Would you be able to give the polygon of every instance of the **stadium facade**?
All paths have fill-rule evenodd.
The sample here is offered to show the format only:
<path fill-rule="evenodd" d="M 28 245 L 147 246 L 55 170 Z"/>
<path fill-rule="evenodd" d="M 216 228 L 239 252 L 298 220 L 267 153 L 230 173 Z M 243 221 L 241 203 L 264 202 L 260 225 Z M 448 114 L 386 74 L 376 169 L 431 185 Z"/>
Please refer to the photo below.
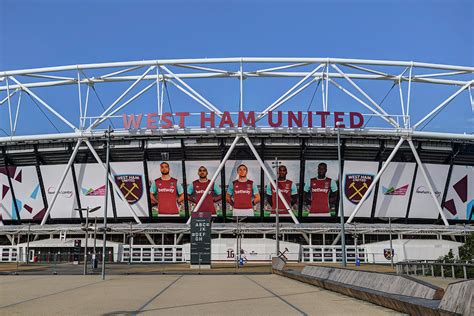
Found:
<path fill-rule="evenodd" d="M 249 260 L 266 261 L 274 251 L 277 212 L 282 244 L 291 260 L 310 261 L 339 261 L 341 256 L 339 215 L 344 211 L 349 260 L 384 262 L 383 250 L 366 251 L 370 243 L 387 241 L 391 235 L 398 239 L 435 239 L 446 243 L 461 242 L 474 228 L 474 136 L 471 129 L 450 133 L 428 130 L 430 121 L 469 113 L 474 106 L 471 90 L 474 85 L 472 67 L 408 62 L 318 58 L 223 58 L 215 59 L 163 60 L 65 66 L 0 72 L 1 85 L 2 153 L 0 176 L 2 191 L 0 204 L 2 261 L 22 260 L 33 252 L 46 254 L 73 248 L 73 241 L 84 238 L 85 208 L 102 207 L 90 215 L 90 232 L 101 236 L 107 209 L 109 250 L 114 261 L 159 262 L 189 260 L 189 220 L 191 211 L 213 212 L 213 260 L 233 260 L 237 251 L 235 236 L 240 236 Z M 219 106 L 209 98 L 214 93 L 214 98 L 235 106 Z M 431 258 L 441 255 L 434 250 L 426 255 Z M 415 259 L 398 255 L 396 260 Z M 24 120 L 36 128 L 22 126 Z M 278 199 L 275 190 L 276 177 L 278 181 Z M 423 91 L 413 99 L 413 91 Z M 41 134 L 49 128 L 57 132 Z M 266 106 L 248 106 L 260 102 Z"/>

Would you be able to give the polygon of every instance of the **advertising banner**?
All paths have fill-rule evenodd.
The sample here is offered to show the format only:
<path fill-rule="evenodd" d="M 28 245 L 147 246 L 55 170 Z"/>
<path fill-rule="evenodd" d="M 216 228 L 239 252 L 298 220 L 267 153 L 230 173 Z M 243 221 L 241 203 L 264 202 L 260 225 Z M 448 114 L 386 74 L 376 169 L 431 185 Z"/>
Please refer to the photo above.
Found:
<path fill-rule="evenodd" d="M 191 213 L 196 205 L 202 197 L 202 195 L 207 187 L 211 179 L 214 175 L 221 161 L 214 160 L 214 161 L 185 161 L 186 172 L 188 205 Z M 222 198 L 221 177 L 219 174 L 216 180 L 209 192 L 207 197 L 204 201 L 200 208 L 200 212 L 209 212 L 214 216 L 222 216 Z"/>
<path fill-rule="evenodd" d="M 113 162 L 111 165 L 111 169 L 115 175 L 114 179 L 124 196 L 127 202 L 133 209 L 137 216 L 142 217 L 148 217 L 149 215 L 148 209 L 147 194 L 149 194 L 146 189 L 143 162 Z M 116 207 L 117 217 L 133 217 L 129 209 L 116 192 L 114 190 L 115 203 Z"/>
<path fill-rule="evenodd" d="M 436 205 L 429 191 L 428 185 L 420 169 L 418 167 L 409 214 L 409 218 L 429 218 L 434 219 L 438 217 L 439 213 Z M 427 175 L 433 187 L 436 196 L 439 203 L 441 203 L 442 197 L 446 183 L 449 169 L 449 165 L 428 164 L 424 164 Z"/>
<path fill-rule="evenodd" d="M 256 160 L 228 160 L 225 167 L 226 183 L 227 188 L 226 193 L 227 204 L 226 216 L 237 216 L 241 217 L 256 216 L 260 216 L 260 200 L 261 202 L 260 189 L 261 184 L 260 182 L 261 168 Z"/>
<path fill-rule="evenodd" d="M 350 161 L 345 161 L 344 166 L 344 172 L 342 180 L 343 184 L 343 198 L 344 214 L 346 218 L 352 213 L 362 198 L 375 178 L 378 171 L 378 162 Z M 371 213 L 373 204 L 374 196 L 373 191 L 358 211 L 356 217 L 371 217 Z"/>
<path fill-rule="evenodd" d="M 10 185 L 8 179 L 9 174 L 11 179 L 12 183 L 17 181 L 13 179 L 16 177 L 17 169 L 16 167 L 8 167 L 8 173 L 6 167 L 0 167 L 0 184 L 2 188 L 2 193 L 0 203 L 0 212 L 1 220 L 17 220 L 18 218 L 14 204 Z"/>
<path fill-rule="evenodd" d="M 278 170 L 275 166 L 275 160 L 270 160 L 264 162 L 267 169 L 271 174 L 273 180 L 278 173 L 278 187 L 286 201 L 293 211 L 296 216 L 298 215 L 298 195 L 300 172 L 300 160 L 280 160 Z M 276 206 L 277 202 L 275 189 L 271 185 L 269 180 L 265 176 L 264 215 L 265 217 L 270 216 L 275 216 L 276 212 Z M 281 199 L 278 199 L 278 204 L 279 216 L 290 216 Z"/>
<path fill-rule="evenodd" d="M 337 212 L 337 202 L 339 198 L 338 183 L 337 183 L 339 172 L 338 161 L 307 160 L 305 167 L 305 179 L 304 188 L 305 198 L 303 212 L 303 216 L 314 216 L 323 217 L 336 216 Z"/>
<path fill-rule="evenodd" d="M 408 206 L 410 192 L 414 175 L 415 163 L 391 162 L 380 179 L 375 213 L 375 217 L 405 218 Z"/>
<path fill-rule="evenodd" d="M 467 166 L 455 165 L 453 168 L 447 194 L 445 202 L 443 206 L 444 213 L 448 219 L 461 220 L 474 220 L 474 166 Z"/>
<path fill-rule="evenodd" d="M 182 173 L 182 165 L 181 161 L 168 161 L 164 162 L 160 161 L 148 161 L 148 175 L 150 182 L 150 187 L 152 203 L 152 211 L 153 217 L 185 217 L 183 180 Z"/>
<path fill-rule="evenodd" d="M 104 208 L 105 194 L 105 169 L 97 163 L 91 163 L 89 164 L 75 164 L 75 168 L 80 199 L 82 208 L 88 207 L 93 208 L 97 206 L 102 206 L 99 210 L 95 212 L 90 216 L 99 217 L 104 217 L 105 212 Z M 111 193 L 113 188 L 109 187 L 108 203 L 107 210 L 107 218 L 113 218 L 114 214 L 112 206 Z M 77 213 L 75 217 L 79 217 Z M 83 214 L 85 217 L 85 212 Z"/>
<path fill-rule="evenodd" d="M 75 195 L 74 184 L 71 170 L 69 170 L 53 207 L 50 212 L 50 218 L 78 218 L 80 215 L 73 209 L 78 207 L 77 204 Z M 56 188 L 67 165 L 63 164 L 64 165 L 44 165 L 40 166 L 41 173 L 43 178 L 48 204 L 51 205 L 52 199 L 56 191 Z"/>

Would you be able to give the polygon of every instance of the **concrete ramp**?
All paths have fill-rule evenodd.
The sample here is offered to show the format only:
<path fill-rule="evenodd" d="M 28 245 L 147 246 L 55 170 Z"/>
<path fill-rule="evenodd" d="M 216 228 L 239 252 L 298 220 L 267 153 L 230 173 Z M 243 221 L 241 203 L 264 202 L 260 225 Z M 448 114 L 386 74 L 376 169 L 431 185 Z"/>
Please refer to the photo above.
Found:
<path fill-rule="evenodd" d="M 339 293 L 408 314 L 413 315 L 459 315 L 458 310 L 454 311 L 452 307 L 446 306 L 445 310 L 439 309 L 440 301 L 444 294 L 444 290 L 438 287 L 409 277 L 390 274 L 336 268 L 317 266 L 306 266 L 301 272 L 289 269 L 285 269 L 285 266 L 275 258 L 273 273 Z M 458 289 L 457 294 L 463 291 L 467 293 L 468 289 L 467 287 L 464 290 Z"/>
<path fill-rule="evenodd" d="M 434 286 L 408 277 L 374 272 L 358 271 L 354 270 L 317 266 L 306 266 L 301 273 L 305 275 L 336 282 L 374 290 L 382 292 L 413 297 L 438 300 L 442 298 L 444 293 L 443 289 Z"/>
<path fill-rule="evenodd" d="M 450 284 L 446 290 L 445 294 L 440 303 L 439 308 L 441 310 L 457 314 L 464 315 L 474 315 L 474 280 L 468 280 L 466 281 L 462 281 Z"/>

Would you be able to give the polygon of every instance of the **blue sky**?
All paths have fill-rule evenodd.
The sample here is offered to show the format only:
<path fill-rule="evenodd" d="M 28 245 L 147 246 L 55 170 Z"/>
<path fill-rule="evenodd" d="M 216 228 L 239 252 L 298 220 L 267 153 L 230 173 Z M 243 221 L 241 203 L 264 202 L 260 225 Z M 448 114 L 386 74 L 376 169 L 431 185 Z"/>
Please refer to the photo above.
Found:
<path fill-rule="evenodd" d="M 151 59 L 218 57 L 334 57 L 417 61 L 472 66 L 474 41 L 474 1 L 184 1 L 23 1 L 1 0 L 0 5 L 0 70 L 7 70 L 71 64 Z M 445 116 L 433 120 L 432 130 L 473 132 L 474 121 L 468 98 L 465 94 L 461 100 L 456 100 Z M 431 91 L 427 90 L 418 96 L 437 103 Z M 452 87 L 438 94 L 446 97 L 456 89 Z M 414 108 L 414 115 L 422 116 L 427 110 Z M 24 127 L 23 133 L 37 132 L 33 127 Z M 214 95 L 216 100 L 225 100 L 225 95 Z M 104 92 L 104 101 L 114 100 Z M 25 117 L 22 123 L 30 123 L 31 118 Z M 381 89 L 379 100 L 388 89 Z M 0 122 L 4 127 L 5 119 Z"/>

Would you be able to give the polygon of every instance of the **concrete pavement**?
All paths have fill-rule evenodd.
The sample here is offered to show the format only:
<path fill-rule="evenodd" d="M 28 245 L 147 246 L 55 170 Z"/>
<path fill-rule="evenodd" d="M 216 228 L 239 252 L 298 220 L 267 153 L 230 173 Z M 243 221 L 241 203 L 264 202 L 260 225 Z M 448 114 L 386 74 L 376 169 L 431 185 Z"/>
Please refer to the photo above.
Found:
<path fill-rule="evenodd" d="M 59 314 L 76 315 L 80 314 L 95 315 L 122 315 L 139 314 L 162 315 L 328 315 L 395 315 L 399 313 L 378 306 L 275 275 L 118 275 L 108 276 L 106 281 L 101 281 L 100 276 L 48 275 L 33 275 L 29 276 L 0 276 L 0 315 L 44 315 Z"/>

